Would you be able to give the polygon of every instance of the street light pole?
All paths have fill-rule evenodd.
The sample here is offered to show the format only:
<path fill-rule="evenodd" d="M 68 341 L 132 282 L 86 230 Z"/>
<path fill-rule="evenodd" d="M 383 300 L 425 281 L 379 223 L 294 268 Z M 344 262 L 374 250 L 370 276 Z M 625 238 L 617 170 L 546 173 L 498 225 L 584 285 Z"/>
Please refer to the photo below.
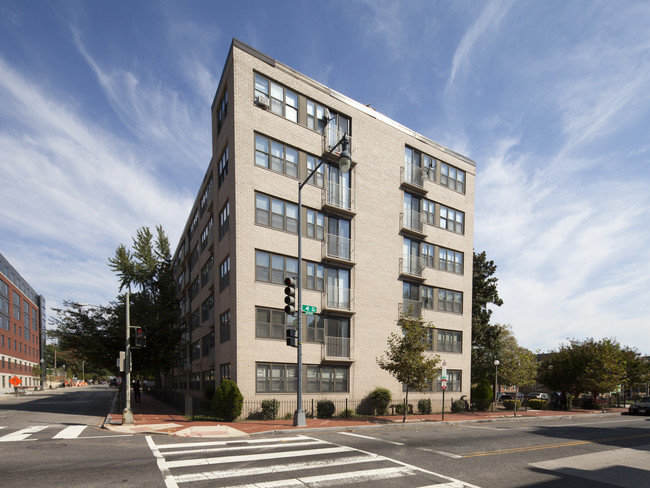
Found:
<path fill-rule="evenodd" d="M 321 158 L 319 162 L 311 171 L 303 182 L 299 183 L 298 198 L 298 257 L 297 294 L 297 307 L 296 312 L 298 316 L 297 345 L 297 407 L 295 412 L 293 425 L 300 427 L 306 426 L 306 420 L 305 413 L 302 407 L 302 195 L 302 190 L 316 172 L 340 145 L 342 149 L 339 159 L 339 164 L 341 172 L 345 173 L 349 171 L 351 166 L 350 149 L 350 144 L 347 134 L 343 134 L 342 138 L 333 146 L 325 157 Z"/>
<path fill-rule="evenodd" d="M 130 288 L 126 293 L 126 333 L 125 356 L 125 363 L 124 367 L 125 373 L 124 383 L 125 399 L 125 408 L 123 412 L 123 424 L 133 424 L 134 422 L 130 399 L 130 378 L 131 374 L 130 369 L 131 358 L 130 337 Z"/>

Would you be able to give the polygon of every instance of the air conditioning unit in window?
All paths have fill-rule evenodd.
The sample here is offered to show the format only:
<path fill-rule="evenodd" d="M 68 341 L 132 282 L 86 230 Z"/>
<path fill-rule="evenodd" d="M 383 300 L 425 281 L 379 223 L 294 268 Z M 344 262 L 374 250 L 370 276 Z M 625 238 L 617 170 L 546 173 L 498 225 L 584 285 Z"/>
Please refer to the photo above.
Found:
<path fill-rule="evenodd" d="M 268 109 L 269 107 L 269 98 L 265 95 L 257 95 L 255 99 L 255 103 L 259 106 L 263 108 Z"/>

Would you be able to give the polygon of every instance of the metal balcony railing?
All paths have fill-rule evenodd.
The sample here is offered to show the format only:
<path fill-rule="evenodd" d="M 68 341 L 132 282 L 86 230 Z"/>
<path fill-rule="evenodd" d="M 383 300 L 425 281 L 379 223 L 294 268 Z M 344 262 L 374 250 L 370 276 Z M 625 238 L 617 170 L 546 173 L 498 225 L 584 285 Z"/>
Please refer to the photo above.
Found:
<path fill-rule="evenodd" d="M 325 346 L 326 350 L 326 357 L 337 358 L 350 358 L 351 346 L 351 338 L 330 336 L 326 336 Z"/>

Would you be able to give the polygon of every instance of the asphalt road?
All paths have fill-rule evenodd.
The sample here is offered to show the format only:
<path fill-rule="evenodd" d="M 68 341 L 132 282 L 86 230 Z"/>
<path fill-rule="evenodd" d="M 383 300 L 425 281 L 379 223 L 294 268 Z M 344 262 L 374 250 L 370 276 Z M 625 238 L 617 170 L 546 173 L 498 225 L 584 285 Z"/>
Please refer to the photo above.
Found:
<path fill-rule="evenodd" d="M 439 423 L 361 428 L 355 431 L 293 432 L 280 435 L 217 439 L 187 439 L 158 435 L 118 435 L 98 427 L 108 411 L 115 390 L 98 386 L 92 388 L 59 390 L 38 395 L 0 400 L 0 485 L 4 487 L 112 487 L 117 484 L 129 487 L 195 488 L 212 487 L 302 487 L 345 486 L 381 488 L 427 487 L 466 488 L 554 487 L 591 488 L 648 486 L 650 477 L 650 417 L 595 415 L 567 418 L 526 419 L 478 423 Z"/>

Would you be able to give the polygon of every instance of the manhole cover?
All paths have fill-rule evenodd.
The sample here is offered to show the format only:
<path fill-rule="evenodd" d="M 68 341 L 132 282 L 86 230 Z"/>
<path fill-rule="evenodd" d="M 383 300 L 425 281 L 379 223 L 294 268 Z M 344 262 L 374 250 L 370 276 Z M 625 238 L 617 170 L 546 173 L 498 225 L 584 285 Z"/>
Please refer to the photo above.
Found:
<path fill-rule="evenodd" d="M 33 444 L 27 447 L 27 449 L 49 449 L 59 447 L 63 447 L 67 446 L 67 444 L 61 443 L 46 443 L 42 444 Z"/>

